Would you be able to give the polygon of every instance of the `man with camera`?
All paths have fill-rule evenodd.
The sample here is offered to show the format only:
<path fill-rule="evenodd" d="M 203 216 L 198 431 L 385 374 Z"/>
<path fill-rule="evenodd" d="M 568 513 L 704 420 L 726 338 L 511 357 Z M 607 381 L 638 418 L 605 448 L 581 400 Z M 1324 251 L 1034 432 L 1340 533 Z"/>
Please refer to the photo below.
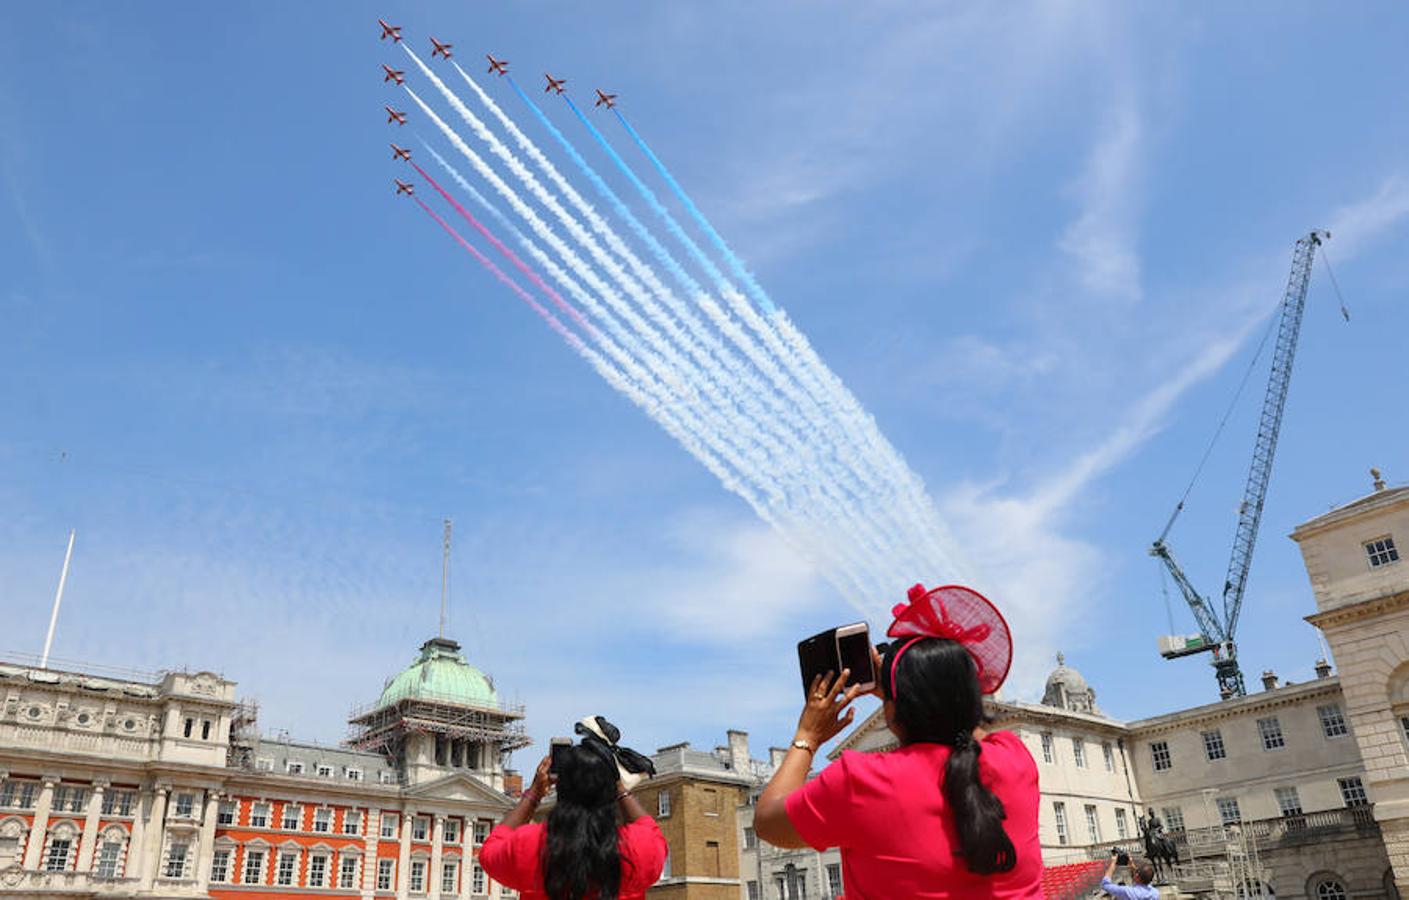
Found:
<path fill-rule="evenodd" d="M 1124 900 L 1159 900 L 1159 891 L 1150 884 L 1154 878 L 1154 865 L 1147 859 L 1132 860 L 1126 852 L 1114 848 L 1111 852 L 1111 858 L 1100 886 L 1110 896 Z M 1111 880 L 1118 864 L 1127 866 L 1133 883 L 1129 886 L 1118 885 Z"/>

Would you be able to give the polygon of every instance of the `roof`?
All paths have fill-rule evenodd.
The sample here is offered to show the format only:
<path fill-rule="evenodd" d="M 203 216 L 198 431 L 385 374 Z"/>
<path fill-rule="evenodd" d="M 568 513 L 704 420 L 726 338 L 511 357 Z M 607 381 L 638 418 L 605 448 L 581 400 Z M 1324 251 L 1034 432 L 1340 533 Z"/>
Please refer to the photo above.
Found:
<path fill-rule="evenodd" d="M 1296 526 L 1291 535 L 1294 540 L 1299 540 L 1308 533 L 1373 510 L 1379 507 L 1390 507 L 1409 500 L 1409 484 L 1377 490 L 1341 505 Z"/>
<path fill-rule="evenodd" d="M 427 640 L 422 646 L 418 657 L 411 665 L 388 681 L 376 705 L 382 707 L 406 699 L 419 699 L 493 708 L 498 708 L 498 698 L 492 683 L 487 676 L 469 664 L 461 652 L 458 642 L 441 637 Z"/>

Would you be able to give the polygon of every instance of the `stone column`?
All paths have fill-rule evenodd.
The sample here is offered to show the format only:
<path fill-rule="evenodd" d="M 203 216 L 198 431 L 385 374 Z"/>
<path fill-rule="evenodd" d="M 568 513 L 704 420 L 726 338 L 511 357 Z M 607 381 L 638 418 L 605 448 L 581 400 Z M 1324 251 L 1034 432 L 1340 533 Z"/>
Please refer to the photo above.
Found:
<path fill-rule="evenodd" d="M 445 818 L 442 814 L 435 814 L 432 820 L 432 851 L 429 866 L 431 883 L 427 885 L 427 893 L 434 900 L 440 900 L 442 893 L 442 886 L 441 877 L 443 854 L 443 838 Z"/>
<path fill-rule="evenodd" d="M 402 818 L 396 883 L 398 900 L 406 900 L 409 893 L 409 868 L 411 845 L 411 835 L 412 821 L 415 816 L 414 810 L 406 808 L 401 811 Z"/>
<path fill-rule="evenodd" d="M 210 862 L 212 858 L 219 804 L 224 795 L 221 791 L 207 791 L 197 853 L 193 863 L 196 867 L 197 888 L 200 893 L 207 893 L 210 875 Z"/>
<path fill-rule="evenodd" d="M 364 830 L 363 859 L 361 878 L 361 893 L 363 900 L 372 900 L 376 886 L 377 850 L 381 824 L 381 810 L 376 810 L 376 819 L 373 818 L 374 807 L 369 806 L 363 814 Z"/>
<path fill-rule="evenodd" d="M 468 812 L 462 821 L 461 837 L 461 865 L 459 891 L 459 900 L 468 900 L 471 890 L 473 866 L 475 861 L 474 857 L 473 828 L 474 820 Z"/>
<path fill-rule="evenodd" d="M 42 788 L 37 802 L 24 856 L 24 869 L 41 870 L 43 863 L 41 857 L 47 832 L 48 819 L 51 811 L 55 787 L 59 780 L 58 775 L 43 775 L 42 780 Z"/>
<path fill-rule="evenodd" d="M 91 871 L 95 854 L 97 835 L 103 797 L 109 783 L 95 780 L 88 805 L 79 850 L 76 871 L 85 873 Z"/>
<path fill-rule="evenodd" d="M 144 834 L 145 838 L 142 855 L 141 890 L 150 892 L 160 864 L 164 841 L 164 821 L 168 794 L 170 790 L 170 785 L 158 785 L 155 789 L 150 811 Z"/>
<path fill-rule="evenodd" d="M 126 853 L 126 859 L 123 875 L 128 878 L 139 878 L 142 873 L 143 850 L 146 832 L 144 810 L 149 810 L 154 799 L 149 791 L 139 790 L 136 801 Z"/>

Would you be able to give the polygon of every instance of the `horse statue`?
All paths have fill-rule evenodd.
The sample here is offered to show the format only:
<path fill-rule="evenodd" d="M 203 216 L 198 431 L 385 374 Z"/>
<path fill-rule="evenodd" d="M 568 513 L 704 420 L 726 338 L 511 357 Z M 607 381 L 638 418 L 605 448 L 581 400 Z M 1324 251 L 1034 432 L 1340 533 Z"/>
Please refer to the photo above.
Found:
<path fill-rule="evenodd" d="M 1176 844 L 1172 838 L 1164 834 L 1164 826 L 1152 808 L 1147 810 L 1147 816 L 1138 820 L 1144 840 L 1145 853 L 1155 867 L 1156 875 L 1156 883 L 1169 883 L 1173 874 L 1173 866 L 1178 865 L 1180 861 Z"/>

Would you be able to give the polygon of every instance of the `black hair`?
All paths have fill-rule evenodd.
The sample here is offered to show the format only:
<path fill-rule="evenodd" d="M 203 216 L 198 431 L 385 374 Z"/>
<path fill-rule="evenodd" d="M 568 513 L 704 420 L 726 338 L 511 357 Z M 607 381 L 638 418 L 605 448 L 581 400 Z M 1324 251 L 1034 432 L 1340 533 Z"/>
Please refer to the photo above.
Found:
<path fill-rule="evenodd" d="M 616 807 L 617 768 L 607 753 L 593 746 L 575 745 L 559 756 L 555 805 L 547 819 L 547 834 L 543 854 L 544 889 L 551 900 L 581 900 L 594 893 L 602 900 L 616 900 L 620 889 L 621 859 L 618 844 L 618 823 Z"/>
<path fill-rule="evenodd" d="M 1154 865 L 1150 860 L 1141 858 L 1134 861 L 1134 877 L 1137 882 L 1143 885 L 1148 885 L 1152 883 L 1154 879 L 1155 873 Z"/>
<path fill-rule="evenodd" d="M 881 683 L 886 698 L 895 702 L 895 717 L 906 743 L 937 743 L 951 747 L 941 787 L 959 835 L 959 852 L 970 872 L 986 875 L 1010 871 L 1017 865 L 1016 849 L 1002 826 L 1006 814 L 1001 800 L 979 780 L 980 744 L 972 738 L 972 731 L 984 721 L 983 700 L 977 677 L 977 667 L 967 650 L 956 641 L 940 638 L 917 639 L 901 656 L 891 679 L 895 654 L 908 642 L 901 640 L 886 647 L 882 662 Z"/>

